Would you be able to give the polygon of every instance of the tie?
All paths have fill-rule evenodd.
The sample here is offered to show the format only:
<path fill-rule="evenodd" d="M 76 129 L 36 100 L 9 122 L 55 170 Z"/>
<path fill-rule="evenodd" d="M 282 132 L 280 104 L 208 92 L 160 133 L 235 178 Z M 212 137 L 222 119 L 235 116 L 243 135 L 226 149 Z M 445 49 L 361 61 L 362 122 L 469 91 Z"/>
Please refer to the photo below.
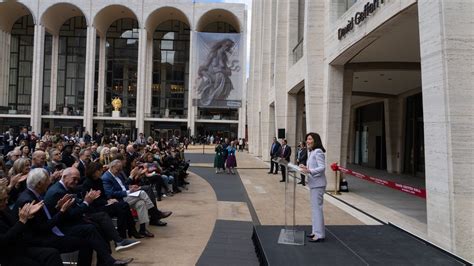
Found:
<path fill-rule="evenodd" d="M 64 236 L 64 235 L 57 226 L 55 226 L 52 228 L 52 232 L 57 236 Z M 51 216 L 49 211 L 45 203 L 43 206 L 43 209 L 49 221 L 51 218 Z M 40 200 L 42 200 L 41 197 Z"/>

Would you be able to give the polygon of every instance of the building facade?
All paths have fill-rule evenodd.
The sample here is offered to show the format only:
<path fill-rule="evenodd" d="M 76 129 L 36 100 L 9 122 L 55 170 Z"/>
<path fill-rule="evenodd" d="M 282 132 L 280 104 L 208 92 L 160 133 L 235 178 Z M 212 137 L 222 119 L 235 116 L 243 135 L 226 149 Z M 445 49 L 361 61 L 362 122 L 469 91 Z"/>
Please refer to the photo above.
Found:
<path fill-rule="evenodd" d="M 199 57 L 196 43 L 200 33 L 241 34 L 240 46 L 231 48 L 237 55 L 240 66 L 246 66 L 246 10 L 244 4 L 204 3 L 195 3 L 191 0 L 169 1 L 112 1 L 100 0 L 50 1 L 0 1 L 0 124 L 3 132 L 9 127 L 31 126 L 31 131 L 40 132 L 46 129 L 67 133 L 74 131 L 94 131 L 126 133 L 133 137 L 138 132 L 143 132 L 147 135 L 167 137 L 171 134 L 197 135 L 209 133 L 232 137 L 243 137 L 245 130 L 245 105 L 236 105 L 224 108 L 197 105 L 196 79 L 200 77 L 198 73 L 199 64 L 195 62 Z M 245 67 L 239 69 L 241 81 L 237 90 L 245 91 Z M 123 102 L 118 114 L 114 112 L 111 102 L 117 97 Z M 245 102 L 245 93 L 240 98 Z"/>
<path fill-rule="evenodd" d="M 253 0 L 253 7 L 248 88 L 248 104 L 249 152 L 268 161 L 272 138 L 278 135 L 278 129 L 284 129 L 289 145 L 295 148 L 299 141 L 304 141 L 305 133 L 313 131 L 319 133 L 327 150 L 327 163 L 337 162 L 344 166 L 354 164 L 364 167 L 380 169 L 389 173 L 402 174 L 424 179 L 427 193 L 426 205 L 427 209 L 426 228 L 416 234 L 468 260 L 474 260 L 474 205 L 473 175 L 474 155 L 473 113 L 474 57 L 474 2 L 463 0 L 327 0 L 323 1 L 289 0 Z M 330 177 L 328 188 L 335 185 Z M 333 175 L 328 166 L 327 177 Z"/>

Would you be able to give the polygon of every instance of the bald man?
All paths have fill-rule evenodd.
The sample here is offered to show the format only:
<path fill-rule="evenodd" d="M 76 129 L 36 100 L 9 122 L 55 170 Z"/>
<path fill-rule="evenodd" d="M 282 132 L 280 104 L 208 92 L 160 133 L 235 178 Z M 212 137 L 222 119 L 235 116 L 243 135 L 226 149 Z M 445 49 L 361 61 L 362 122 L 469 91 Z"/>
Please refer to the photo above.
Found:
<path fill-rule="evenodd" d="M 121 238 L 112 221 L 110 216 L 104 212 L 91 212 L 89 206 L 93 201 L 99 197 L 101 192 L 98 190 L 91 190 L 84 195 L 84 199 L 78 199 L 75 194 L 77 204 L 71 206 L 65 214 L 64 221 L 66 226 L 65 231 L 69 228 L 74 228 L 78 223 L 85 222 L 84 215 L 98 226 L 103 234 L 104 239 L 108 241 L 113 240 L 116 245 L 116 251 L 122 250 L 136 245 L 140 243 L 140 241 L 125 239 Z M 57 211 L 55 207 L 58 201 L 66 195 L 69 194 L 73 194 L 80 179 L 80 174 L 78 169 L 74 167 L 64 169 L 61 180 L 50 187 L 46 193 L 44 200 L 48 208 L 52 213 L 53 216 Z"/>

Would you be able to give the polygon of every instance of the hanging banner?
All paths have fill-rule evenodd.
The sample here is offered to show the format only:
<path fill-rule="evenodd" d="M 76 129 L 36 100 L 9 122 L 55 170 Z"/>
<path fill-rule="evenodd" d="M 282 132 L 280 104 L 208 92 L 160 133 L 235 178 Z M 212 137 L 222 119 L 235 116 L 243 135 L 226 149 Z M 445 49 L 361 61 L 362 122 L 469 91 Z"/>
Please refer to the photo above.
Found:
<path fill-rule="evenodd" d="M 237 108 L 241 107 L 242 96 L 243 92 L 242 90 L 241 41 L 241 34 L 229 33 L 210 33 L 196 32 L 196 57 L 193 68 L 197 72 L 195 76 L 194 88 L 196 92 L 197 98 L 193 100 L 194 105 L 203 108 Z"/>

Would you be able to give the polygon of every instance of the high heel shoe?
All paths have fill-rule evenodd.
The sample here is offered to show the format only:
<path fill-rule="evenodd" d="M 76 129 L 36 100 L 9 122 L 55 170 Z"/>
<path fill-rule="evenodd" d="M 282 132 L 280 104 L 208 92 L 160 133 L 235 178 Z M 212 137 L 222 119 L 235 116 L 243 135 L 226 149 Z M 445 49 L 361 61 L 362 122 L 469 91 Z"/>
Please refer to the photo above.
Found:
<path fill-rule="evenodd" d="M 315 235 L 313 234 L 309 234 L 305 236 L 309 238 L 314 238 Z"/>
<path fill-rule="evenodd" d="M 324 242 L 325 240 L 325 238 L 321 238 L 315 239 L 312 238 L 307 241 L 309 242 L 314 242 L 312 243 L 320 242 Z"/>

